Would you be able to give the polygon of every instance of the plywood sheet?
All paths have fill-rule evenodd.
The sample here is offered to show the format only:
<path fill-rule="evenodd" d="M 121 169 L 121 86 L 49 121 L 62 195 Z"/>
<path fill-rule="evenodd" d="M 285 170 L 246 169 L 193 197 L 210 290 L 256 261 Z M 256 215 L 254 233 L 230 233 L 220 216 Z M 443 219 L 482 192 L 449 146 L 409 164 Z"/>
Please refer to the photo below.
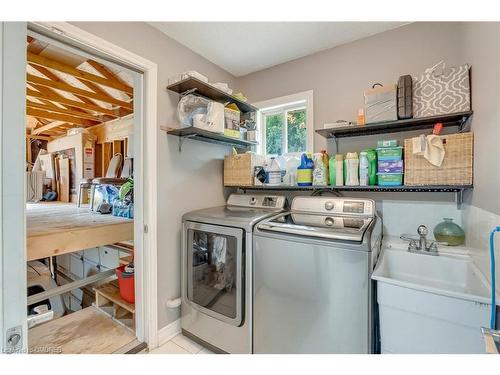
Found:
<path fill-rule="evenodd" d="M 134 221 L 130 219 L 94 213 L 87 208 L 77 208 L 76 204 L 57 202 L 46 202 L 42 203 L 27 203 L 27 261 L 78 251 L 89 248 L 113 244 L 117 242 L 133 240 Z"/>
<path fill-rule="evenodd" d="M 121 351 L 120 349 L 129 345 L 136 339 L 133 333 L 94 307 L 89 307 L 71 314 L 35 327 L 28 331 L 28 342 L 31 353 L 38 353 L 45 354 L 49 353 L 60 354 L 109 354 Z"/>
<path fill-rule="evenodd" d="M 59 193 L 59 200 L 62 202 L 70 202 L 70 163 L 68 158 L 59 158 L 59 184 L 60 188 Z"/>

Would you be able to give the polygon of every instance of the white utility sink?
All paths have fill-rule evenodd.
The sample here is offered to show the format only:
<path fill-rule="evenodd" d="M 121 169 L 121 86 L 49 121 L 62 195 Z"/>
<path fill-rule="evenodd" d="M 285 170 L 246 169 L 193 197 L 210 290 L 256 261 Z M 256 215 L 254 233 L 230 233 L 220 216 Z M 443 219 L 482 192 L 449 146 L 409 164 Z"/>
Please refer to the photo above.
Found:
<path fill-rule="evenodd" d="M 409 253 L 403 244 L 399 247 L 385 247 L 371 278 L 377 281 L 377 300 L 379 309 L 382 353 L 484 353 L 484 342 L 481 335 L 480 327 L 488 327 L 490 316 L 490 288 L 486 279 L 469 256 L 448 254 L 442 251 L 439 256 Z"/>

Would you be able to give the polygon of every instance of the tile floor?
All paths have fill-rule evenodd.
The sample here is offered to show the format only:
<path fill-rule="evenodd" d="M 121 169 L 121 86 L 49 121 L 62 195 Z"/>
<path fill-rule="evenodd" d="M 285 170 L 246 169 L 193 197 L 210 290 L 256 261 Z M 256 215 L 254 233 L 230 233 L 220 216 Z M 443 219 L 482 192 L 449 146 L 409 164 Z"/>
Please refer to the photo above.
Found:
<path fill-rule="evenodd" d="M 186 337 L 181 334 L 179 334 L 161 346 L 157 348 L 150 352 L 150 354 L 214 354 L 213 352 L 203 347 L 197 343 Z"/>

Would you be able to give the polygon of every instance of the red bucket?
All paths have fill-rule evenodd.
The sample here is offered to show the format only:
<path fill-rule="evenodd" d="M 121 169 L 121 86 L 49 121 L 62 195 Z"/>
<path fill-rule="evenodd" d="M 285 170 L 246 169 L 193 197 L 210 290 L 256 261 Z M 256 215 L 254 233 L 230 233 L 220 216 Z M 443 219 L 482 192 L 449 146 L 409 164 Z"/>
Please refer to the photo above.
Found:
<path fill-rule="evenodd" d="M 123 276 L 125 265 L 116 268 L 116 275 L 118 279 L 119 289 L 121 297 L 126 301 L 130 303 L 135 303 L 135 289 L 134 276 Z"/>

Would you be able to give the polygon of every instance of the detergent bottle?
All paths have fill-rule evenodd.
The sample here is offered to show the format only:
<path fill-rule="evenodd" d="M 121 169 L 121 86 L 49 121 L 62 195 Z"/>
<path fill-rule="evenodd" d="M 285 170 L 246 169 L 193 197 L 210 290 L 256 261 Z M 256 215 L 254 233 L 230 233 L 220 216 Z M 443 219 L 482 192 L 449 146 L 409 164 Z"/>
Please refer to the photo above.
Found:
<path fill-rule="evenodd" d="M 312 159 L 304 152 L 301 156 L 301 163 L 297 169 L 297 186 L 312 186 L 313 176 L 313 172 L 314 164 Z"/>

